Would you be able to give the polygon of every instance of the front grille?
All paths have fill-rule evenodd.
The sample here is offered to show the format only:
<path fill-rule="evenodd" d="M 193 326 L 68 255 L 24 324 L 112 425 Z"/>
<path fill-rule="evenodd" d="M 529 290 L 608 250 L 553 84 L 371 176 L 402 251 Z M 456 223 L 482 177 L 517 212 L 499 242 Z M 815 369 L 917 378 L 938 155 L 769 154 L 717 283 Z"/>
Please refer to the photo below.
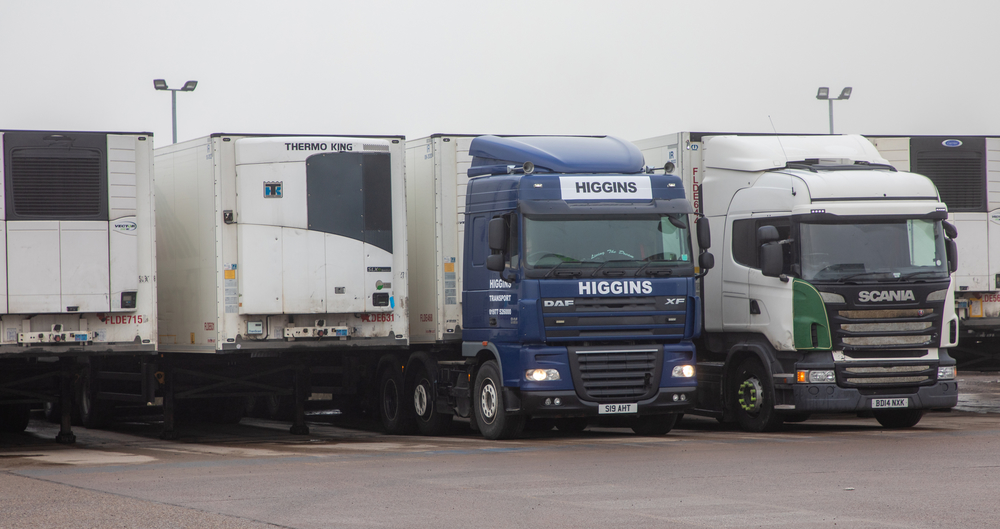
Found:
<path fill-rule="evenodd" d="M 575 298 L 575 304 L 576 312 L 609 312 L 632 311 L 655 311 L 657 305 L 655 297 L 645 296 L 647 297 L 607 297 Z"/>
<path fill-rule="evenodd" d="M 838 384 L 842 387 L 863 387 L 867 388 L 933 385 L 937 380 L 937 362 L 925 362 L 912 364 L 883 364 L 879 363 L 859 365 L 855 364 L 836 364 L 836 373 Z"/>
<path fill-rule="evenodd" d="M 683 335 L 686 324 L 687 296 L 637 296 L 625 297 L 542 298 L 546 340 L 567 341 L 585 339 L 592 340 L 640 337 L 656 338 Z"/>
<path fill-rule="evenodd" d="M 76 151 L 73 156 L 51 156 L 24 154 L 15 148 L 11 154 L 10 190 L 13 213 L 20 219 L 60 220 L 69 219 L 100 219 L 106 216 L 102 203 L 104 192 L 104 181 L 100 154 L 88 151 Z"/>
<path fill-rule="evenodd" d="M 862 350 L 891 349 L 922 347 L 930 347 L 939 342 L 940 332 L 940 315 L 932 308 L 920 308 L 918 309 L 866 309 L 831 311 L 831 322 L 835 349 L 842 349 L 846 352 Z"/>
<path fill-rule="evenodd" d="M 662 347 L 658 346 L 607 348 L 569 348 L 570 363 L 576 389 L 578 396 L 585 400 L 603 403 L 632 402 L 652 397 L 658 388 L 662 369 L 663 355 Z"/>

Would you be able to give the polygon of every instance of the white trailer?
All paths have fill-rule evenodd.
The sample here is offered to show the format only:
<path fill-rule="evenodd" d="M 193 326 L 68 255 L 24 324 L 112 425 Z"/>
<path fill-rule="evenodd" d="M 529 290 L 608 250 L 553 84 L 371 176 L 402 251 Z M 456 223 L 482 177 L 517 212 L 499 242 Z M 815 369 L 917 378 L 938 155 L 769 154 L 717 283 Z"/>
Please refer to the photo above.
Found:
<path fill-rule="evenodd" d="M 358 380 L 343 361 L 346 351 L 364 348 L 367 356 L 408 345 L 406 209 L 402 136 L 298 136 L 218 134 L 156 149 L 157 204 L 162 236 L 158 240 L 161 307 L 159 350 L 163 355 L 168 436 L 172 429 L 172 399 L 198 398 L 240 406 L 242 397 L 293 393 L 287 374 L 300 377 L 297 419 L 293 431 L 303 431 L 301 398 L 308 389 L 302 377 L 313 375 L 312 393 L 355 392 Z M 335 375 L 352 384 L 317 383 L 320 374 Z M 210 380 L 223 380 L 227 385 L 204 390 Z M 222 410 L 221 415 L 236 419 L 238 412 Z"/>
<path fill-rule="evenodd" d="M 0 174 L 5 197 L 0 203 L 0 371 L 0 399 L 9 406 L 0 406 L 0 428 L 13 431 L 26 427 L 29 403 L 45 401 L 51 411 L 60 410 L 63 427 L 57 440 L 72 443 L 69 421 L 73 408 L 69 380 L 80 374 L 76 387 L 84 424 L 97 424 L 104 409 L 93 405 L 94 396 L 103 391 L 108 402 L 115 401 L 113 383 L 97 380 L 91 367 L 103 363 L 141 363 L 155 352 L 157 332 L 155 221 L 152 182 L 152 134 L 146 133 L 3 131 Z M 140 394 L 119 399 L 143 405 L 149 396 Z M 62 389 L 54 382 L 51 377 L 62 378 Z"/>
<path fill-rule="evenodd" d="M 949 210 L 949 220 L 957 226 L 960 236 L 956 240 L 960 256 L 956 278 L 956 306 L 960 319 L 960 346 L 953 351 L 961 367 L 996 368 L 1000 363 L 1000 356 L 995 353 L 1000 333 L 1000 137 L 980 136 L 868 136 L 881 155 L 899 169 L 925 175 L 934 182 Z"/>

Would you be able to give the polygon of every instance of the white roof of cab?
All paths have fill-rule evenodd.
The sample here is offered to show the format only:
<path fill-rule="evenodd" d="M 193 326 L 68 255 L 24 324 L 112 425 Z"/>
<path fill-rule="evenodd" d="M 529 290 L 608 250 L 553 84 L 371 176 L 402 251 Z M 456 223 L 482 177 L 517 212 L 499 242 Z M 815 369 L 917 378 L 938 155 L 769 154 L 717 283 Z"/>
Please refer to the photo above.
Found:
<path fill-rule="evenodd" d="M 809 159 L 816 159 L 862 161 L 874 164 L 890 164 L 887 160 L 880 156 L 873 144 L 860 135 L 777 136 L 743 136 L 727 135 L 704 137 L 703 158 L 706 167 L 744 171 L 763 171 L 776 168 L 783 168 L 788 163 L 800 162 Z"/>

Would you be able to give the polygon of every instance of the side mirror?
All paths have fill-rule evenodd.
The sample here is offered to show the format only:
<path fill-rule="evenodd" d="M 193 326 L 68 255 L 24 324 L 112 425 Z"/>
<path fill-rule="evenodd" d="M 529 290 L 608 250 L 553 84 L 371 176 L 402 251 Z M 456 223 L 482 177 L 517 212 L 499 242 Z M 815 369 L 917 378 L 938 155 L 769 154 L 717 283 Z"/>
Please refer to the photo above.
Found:
<path fill-rule="evenodd" d="M 502 252 L 506 250 L 506 245 L 508 237 L 508 231 L 505 219 L 498 217 L 490 220 L 488 226 L 488 247 L 493 251 Z"/>
<path fill-rule="evenodd" d="M 711 246 L 711 239 L 709 219 L 706 217 L 701 217 L 696 220 L 697 240 L 700 250 L 708 250 Z"/>
<path fill-rule="evenodd" d="M 766 226 L 761 226 L 757 231 L 757 243 L 762 245 L 780 240 L 780 237 L 776 227 L 768 225 Z"/>
<path fill-rule="evenodd" d="M 958 235 L 957 227 L 953 224 L 948 221 L 943 221 L 942 223 L 946 236 L 951 239 L 956 239 Z"/>
<path fill-rule="evenodd" d="M 949 272 L 952 273 L 956 272 L 958 268 L 958 252 L 956 243 L 953 239 L 949 238 L 945 240 L 946 248 L 946 253 L 948 262 Z"/>
<path fill-rule="evenodd" d="M 707 252 L 703 252 L 699 257 L 699 266 L 702 271 L 708 270 L 714 268 L 715 263 L 713 254 Z"/>
<path fill-rule="evenodd" d="M 776 242 L 769 242 L 760 246 L 760 264 L 763 275 L 769 277 L 780 277 L 783 267 L 783 250 L 780 244 Z M 773 230 L 776 232 L 773 227 L 769 227 Z M 768 228 L 763 226 L 761 229 Z"/>
<path fill-rule="evenodd" d="M 506 263 L 504 254 L 500 253 L 496 253 L 487 256 L 486 261 L 486 268 L 492 271 L 501 272 L 505 269 Z"/>

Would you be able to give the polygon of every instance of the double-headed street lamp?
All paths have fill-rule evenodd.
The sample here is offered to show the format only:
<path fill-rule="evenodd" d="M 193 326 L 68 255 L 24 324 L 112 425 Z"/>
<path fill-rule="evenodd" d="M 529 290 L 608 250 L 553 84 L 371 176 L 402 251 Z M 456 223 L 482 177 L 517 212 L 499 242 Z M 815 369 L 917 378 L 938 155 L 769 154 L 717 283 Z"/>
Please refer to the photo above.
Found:
<path fill-rule="evenodd" d="M 156 79 L 153 81 L 155 90 L 161 90 L 170 91 L 172 95 L 172 117 L 173 139 L 173 143 L 177 143 L 177 124 L 176 101 L 176 92 L 181 91 L 187 92 L 190 91 L 194 91 L 198 82 L 194 80 L 187 81 L 181 89 L 172 89 L 168 88 L 166 81 L 162 79 Z"/>
<path fill-rule="evenodd" d="M 838 100 L 848 100 L 852 92 L 852 87 L 845 87 L 837 98 L 829 98 L 829 87 L 819 87 L 816 98 L 820 100 L 828 100 L 829 104 L 829 124 L 830 134 L 834 134 L 833 105 L 833 101 Z"/>

